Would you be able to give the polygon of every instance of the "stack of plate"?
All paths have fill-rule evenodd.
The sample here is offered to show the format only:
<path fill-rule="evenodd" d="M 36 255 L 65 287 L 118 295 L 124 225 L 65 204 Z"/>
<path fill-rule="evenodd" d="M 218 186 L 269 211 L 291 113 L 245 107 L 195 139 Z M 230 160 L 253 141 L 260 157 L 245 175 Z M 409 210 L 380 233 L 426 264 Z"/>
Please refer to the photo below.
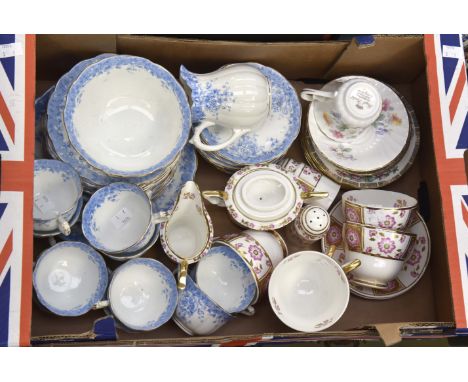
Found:
<path fill-rule="evenodd" d="M 44 157 L 47 151 L 51 157 L 70 164 L 79 174 L 85 191 L 91 193 L 102 187 L 114 182 L 128 182 L 139 186 L 153 198 L 162 195 L 180 169 L 181 154 L 187 142 L 191 124 L 190 110 L 186 95 L 176 79 L 162 67 L 144 58 L 120 55 L 104 54 L 80 62 L 60 78 L 56 85 L 43 94 L 36 102 L 36 125 L 42 126 L 42 148 L 40 133 L 36 135 L 36 157 Z M 193 160 L 194 154 L 191 146 L 185 154 Z"/>
<path fill-rule="evenodd" d="M 345 187 L 362 189 L 369 188 L 378 188 L 390 184 L 402 176 L 412 164 L 419 148 L 419 128 L 413 108 L 391 87 L 379 81 L 366 77 L 349 76 L 334 81 L 345 81 L 350 79 L 363 78 L 372 83 L 379 93 L 382 99 L 382 109 L 378 118 L 361 136 L 350 142 L 341 142 L 330 138 L 322 132 L 314 112 L 319 100 L 315 98 L 310 104 L 307 120 L 307 126 L 302 137 L 302 143 L 307 161 L 330 178 Z M 322 120 L 333 122 L 334 115 L 323 115 Z M 326 90 L 326 84 L 322 90 Z"/>
<path fill-rule="evenodd" d="M 301 122 L 301 106 L 295 90 L 285 77 L 273 69 L 259 64 L 251 63 L 263 73 L 270 83 L 271 101 L 268 116 L 263 124 L 251 132 L 244 135 L 227 147 L 218 151 L 211 152 L 199 150 L 200 155 L 216 168 L 227 173 L 233 173 L 245 166 L 256 164 L 266 164 L 275 162 L 283 157 L 299 134 Z M 225 141 L 232 134 L 230 130 L 220 126 L 213 126 L 203 131 L 201 138 L 202 142 L 212 145 Z"/>

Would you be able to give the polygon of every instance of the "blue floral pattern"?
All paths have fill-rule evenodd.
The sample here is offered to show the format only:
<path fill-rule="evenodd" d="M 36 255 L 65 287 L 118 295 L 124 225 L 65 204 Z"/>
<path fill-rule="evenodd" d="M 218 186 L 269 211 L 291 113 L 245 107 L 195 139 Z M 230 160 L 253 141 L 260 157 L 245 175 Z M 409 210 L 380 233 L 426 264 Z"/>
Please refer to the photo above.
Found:
<path fill-rule="evenodd" d="M 174 321 L 181 326 L 192 335 L 209 335 L 220 328 L 233 318 L 226 312 L 209 298 L 195 283 L 189 275 L 187 277 L 185 290 L 179 290 L 179 295 L 177 307 L 175 312 Z M 203 327 L 206 329 L 201 329 Z"/>
<path fill-rule="evenodd" d="M 110 57 L 99 61 L 83 70 L 76 80 L 69 88 L 63 113 L 63 118 L 69 137 L 71 143 L 83 158 L 96 167 L 109 174 L 120 176 L 140 177 L 145 176 L 163 168 L 171 163 L 187 142 L 191 124 L 191 116 L 187 98 L 181 86 L 167 70 L 160 66 L 144 58 L 131 56 L 120 55 Z M 116 68 L 125 68 L 128 70 L 144 70 L 160 80 L 163 85 L 173 92 L 179 102 L 179 106 L 182 118 L 180 132 L 177 142 L 170 152 L 159 162 L 154 164 L 147 168 L 136 171 L 125 171 L 115 168 L 111 168 L 99 162 L 88 154 L 85 149 L 81 146 L 79 136 L 73 121 L 73 115 L 76 108 L 79 104 L 81 95 L 84 87 L 94 78 L 109 72 Z"/>
<path fill-rule="evenodd" d="M 93 247 L 106 252 L 112 252 L 112 249 L 108 248 L 104 243 L 102 243 L 96 235 L 100 230 L 96 223 L 95 216 L 96 212 L 102 207 L 104 203 L 117 201 L 117 200 L 122 192 L 131 192 L 137 194 L 144 199 L 148 198 L 142 189 L 137 186 L 127 183 L 122 182 L 118 183 L 114 183 L 100 189 L 91 196 L 83 211 L 82 222 L 82 230 L 85 237 Z"/>
<path fill-rule="evenodd" d="M 260 70 L 268 79 L 270 83 L 272 100 L 271 107 L 271 112 L 265 125 L 272 126 L 273 123 L 281 125 L 279 137 L 262 139 L 259 136 L 258 132 L 251 132 L 244 135 L 231 145 L 219 151 L 219 155 L 227 160 L 237 164 L 247 165 L 270 162 L 276 159 L 285 153 L 299 134 L 301 122 L 301 108 L 299 100 L 294 89 L 288 81 L 279 73 L 273 69 L 259 64 L 251 63 L 250 65 L 254 66 Z M 210 145 L 221 143 L 225 138 L 219 137 L 213 129 L 205 129 L 202 134 L 203 139 Z M 194 120 L 204 117 L 195 110 Z"/>
<path fill-rule="evenodd" d="M 180 191 L 185 183 L 194 179 L 197 168 L 197 157 L 193 145 L 187 143 L 181 154 L 172 182 L 167 186 L 162 194 L 152 199 L 152 206 L 153 214 L 156 214 L 160 212 L 166 212 L 172 210 L 175 204 Z"/>
<path fill-rule="evenodd" d="M 61 242 L 46 250 L 41 254 L 35 266 L 33 276 L 33 285 L 39 302 L 47 309 L 53 313 L 62 316 L 79 316 L 84 314 L 91 310 L 93 306 L 103 298 L 108 284 L 108 273 L 106 265 L 101 255 L 88 245 L 78 242 Z M 63 248 L 77 248 L 82 252 L 79 252 L 95 265 L 98 271 L 98 283 L 95 289 L 84 304 L 80 304 L 73 308 L 65 310 L 57 308 L 45 299 L 38 287 L 39 282 L 38 277 L 38 271 L 40 268 L 42 261 L 48 256 L 57 250 Z"/>
<path fill-rule="evenodd" d="M 165 304 L 164 311 L 159 316 L 147 321 L 147 322 L 139 326 L 124 324 L 131 329 L 147 331 L 156 329 L 164 324 L 172 317 L 177 306 L 178 296 L 176 281 L 170 270 L 160 262 L 156 260 L 148 258 L 139 258 L 130 260 L 116 269 L 113 275 L 109 288 L 109 291 L 112 287 L 112 284 L 119 274 L 136 265 L 142 265 L 149 268 L 157 273 L 157 277 L 161 280 L 161 288 L 159 291 L 161 297 Z M 123 321 L 116 317 L 119 321 L 123 323 Z"/>

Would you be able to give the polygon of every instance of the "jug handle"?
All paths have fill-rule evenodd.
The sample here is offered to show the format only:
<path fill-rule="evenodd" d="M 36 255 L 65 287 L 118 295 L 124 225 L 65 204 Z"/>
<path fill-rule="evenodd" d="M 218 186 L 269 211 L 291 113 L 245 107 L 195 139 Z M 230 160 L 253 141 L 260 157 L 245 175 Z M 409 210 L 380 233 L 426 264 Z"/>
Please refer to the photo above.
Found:
<path fill-rule="evenodd" d="M 218 151 L 228 146 L 234 142 L 243 135 L 247 133 L 250 130 L 242 129 L 233 129 L 233 133 L 229 139 L 219 144 L 215 145 L 209 145 L 202 142 L 200 136 L 203 130 L 210 127 L 215 125 L 215 123 L 210 121 L 203 121 L 194 129 L 194 133 L 190 141 L 194 146 L 200 150 L 210 152 L 214 151 Z"/>
<path fill-rule="evenodd" d="M 228 197 L 226 192 L 224 191 L 203 191 L 202 194 L 203 198 L 212 204 L 215 205 L 222 207 L 226 207 L 225 201 Z"/>
<path fill-rule="evenodd" d="M 333 98 L 336 96 L 336 92 L 328 92 L 314 89 L 306 88 L 301 93 L 301 98 L 304 100 L 308 101 L 312 101 L 314 100 L 314 96 L 317 96 L 325 98 Z"/>
<path fill-rule="evenodd" d="M 188 270 L 188 262 L 185 260 L 184 260 L 180 263 L 179 270 L 177 288 L 180 290 L 184 290 L 186 286 L 186 281 Z"/>

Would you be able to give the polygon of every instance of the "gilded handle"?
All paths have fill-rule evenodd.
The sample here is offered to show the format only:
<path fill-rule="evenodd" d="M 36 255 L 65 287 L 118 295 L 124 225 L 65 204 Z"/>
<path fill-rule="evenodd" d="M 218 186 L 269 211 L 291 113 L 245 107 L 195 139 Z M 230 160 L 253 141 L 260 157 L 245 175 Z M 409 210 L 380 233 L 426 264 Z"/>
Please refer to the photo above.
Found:
<path fill-rule="evenodd" d="M 328 250 L 326 254 L 329 257 L 333 257 L 334 254 L 336 250 L 336 245 L 331 245 Z"/>
<path fill-rule="evenodd" d="M 342 266 L 343 271 L 346 273 L 346 274 L 354 270 L 360 266 L 361 265 L 361 261 L 358 259 L 356 259 Z"/>
<path fill-rule="evenodd" d="M 228 198 L 227 192 L 223 191 L 203 191 L 202 194 L 203 198 L 205 199 L 212 204 L 223 207 L 225 207 L 225 202 Z"/>
<path fill-rule="evenodd" d="M 329 194 L 328 192 L 312 191 L 308 191 L 306 192 L 301 192 L 301 197 L 304 201 L 305 200 L 312 198 L 326 198 L 330 195 Z"/>
<path fill-rule="evenodd" d="M 92 308 L 93 310 L 97 310 L 105 308 L 109 306 L 110 304 L 108 300 L 103 300 L 105 301 L 100 301 L 95 304 Z"/>
<path fill-rule="evenodd" d="M 186 282 L 188 270 L 188 262 L 184 260 L 180 265 L 178 278 L 178 282 L 177 286 L 179 290 L 184 290 L 186 286 Z"/>
<path fill-rule="evenodd" d="M 63 235 L 68 236 L 71 234 L 71 228 L 69 224 L 62 216 L 58 216 L 57 219 L 58 226 L 59 230 Z"/>

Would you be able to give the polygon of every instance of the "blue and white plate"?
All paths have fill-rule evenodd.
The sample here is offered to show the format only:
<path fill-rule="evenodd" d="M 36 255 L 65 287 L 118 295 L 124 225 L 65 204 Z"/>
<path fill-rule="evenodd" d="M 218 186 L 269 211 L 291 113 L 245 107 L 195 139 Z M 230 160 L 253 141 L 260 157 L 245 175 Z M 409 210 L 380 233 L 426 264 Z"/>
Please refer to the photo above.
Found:
<path fill-rule="evenodd" d="M 260 64 L 250 63 L 259 69 L 270 81 L 272 101 L 270 114 L 263 126 L 243 136 L 237 141 L 226 148 L 215 153 L 227 161 L 240 166 L 263 163 L 268 163 L 276 159 L 285 153 L 299 134 L 301 123 L 301 106 L 295 90 L 289 82 L 279 73 L 273 69 Z M 202 134 L 202 139 L 211 145 L 218 144 L 228 139 L 231 134 L 231 130 L 217 126 L 206 129 Z"/>
<path fill-rule="evenodd" d="M 88 312 L 104 296 L 108 281 L 108 272 L 102 256 L 89 246 L 78 242 L 61 242 L 43 252 L 36 263 L 33 275 L 33 285 L 39 302 L 52 313 L 62 316 L 79 316 Z"/>
<path fill-rule="evenodd" d="M 124 55 L 117 55 L 106 58 L 86 67 L 69 88 L 63 115 L 64 124 L 71 143 L 81 156 L 94 167 L 110 175 L 126 177 L 144 177 L 171 164 L 187 142 L 191 124 L 191 117 L 187 98 L 181 86 L 166 69 L 144 58 Z"/>
<path fill-rule="evenodd" d="M 186 182 L 194 179 L 197 168 L 197 159 L 194 147 L 190 144 L 187 144 L 182 151 L 172 182 L 168 186 L 163 192 L 152 200 L 152 208 L 153 214 L 170 211 L 174 207 L 177 198 L 182 187 Z"/>

